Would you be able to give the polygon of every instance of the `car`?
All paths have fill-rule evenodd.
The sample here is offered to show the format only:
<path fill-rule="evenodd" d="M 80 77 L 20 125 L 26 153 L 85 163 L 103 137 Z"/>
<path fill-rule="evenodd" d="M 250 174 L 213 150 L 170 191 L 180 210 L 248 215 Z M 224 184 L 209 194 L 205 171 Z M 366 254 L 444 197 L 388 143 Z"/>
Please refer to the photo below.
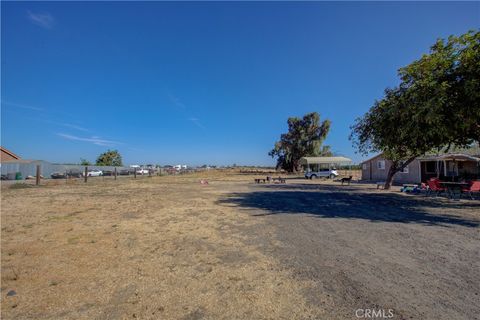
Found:
<path fill-rule="evenodd" d="M 113 176 L 114 174 L 115 173 L 111 170 L 103 170 L 102 173 L 103 176 Z"/>
<path fill-rule="evenodd" d="M 65 173 L 55 172 L 51 174 L 51 178 L 54 179 L 65 179 L 67 177 Z"/>
<path fill-rule="evenodd" d="M 127 169 L 124 169 L 120 170 L 118 174 L 121 175 L 130 175 L 131 173 L 131 171 Z"/>
<path fill-rule="evenodd" d="M 90 177 L 95 177 L 102 176 L 102 171 L 97 169 L 92 169 L 94 170 L 89 170 L 87 175 Z"/>
<path fill-rule="evenodd" d="M 305 174 L 305 178 L 309 179 L 324 178 L 328 178 L 332 179 L 338 176 L 339 175 L 337 171 L 334 169 L 320 169 L 316 171 L 307 171 Z"/>
<path fill-rule="evenodd" d="M 72 178 L 80 178 L 84 175 L 83 174 L 80 170 L 76 169 L 71 169 L 69 170 L 68 170 L 66 174 L 67 174 L 67 177 Z"/>
<path fill-rule="evenodd" d="M 149 174 L 149 170 L 145 169 L 139 169 L 141 170 L 137 170 L 136 173 L 139 174 L 143 175 L 145 174 Z"/>

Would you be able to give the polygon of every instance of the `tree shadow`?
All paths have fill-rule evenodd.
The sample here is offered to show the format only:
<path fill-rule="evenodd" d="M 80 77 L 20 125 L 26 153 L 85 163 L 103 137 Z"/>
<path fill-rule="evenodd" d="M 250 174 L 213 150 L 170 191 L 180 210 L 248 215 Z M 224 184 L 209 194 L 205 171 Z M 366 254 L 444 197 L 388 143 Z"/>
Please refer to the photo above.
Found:
<path fill-rule="evenodd" d="M 390 192 L 369 192 L 354 186 L 342 186 L 301 184 L 293 185 L 266 185 L 257 187 L 255 191 L 243 193 L 232 193 L 217 202 L 221 205 L 232 205 L 250 209 L 259 209 L 264 212 L 252 214 L 255 216 L 263 216 L 281 214 L 307 214 L 321 218 L 334 218 L 361 219 L 377 222 L 415 223 L 426 225 L 436 225 L 448 227 L 454 225 L 469 227 L 476 227 L 480 226 L 480 220 L 468 219 L 451 213 L 452 209 L 471 208 L 480 208 L 480 202 L 454 202 L 441 199 L 427 198 L 420 196 L 407 196 Z"/>

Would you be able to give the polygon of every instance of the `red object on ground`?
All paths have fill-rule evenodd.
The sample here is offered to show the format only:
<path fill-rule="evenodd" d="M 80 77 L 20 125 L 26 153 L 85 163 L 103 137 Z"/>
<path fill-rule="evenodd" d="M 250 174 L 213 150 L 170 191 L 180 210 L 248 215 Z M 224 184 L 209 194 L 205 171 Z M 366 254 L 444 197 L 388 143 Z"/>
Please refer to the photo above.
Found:
<path fill-rule="evenodd" d="M 440 180 L 436 178 L 433 178 L 429 180 L 428 179 L 427 183 L 430 189 L 431 190 L 435 192 L 439 192 L 444 191 L 447 189 L 443 187 L 442 187 L 440 183 Z"/>
<path fill-rule="evenodd" d="M 480 192 L 480 181 L 470 181 L 470 185 L 467 187 L 462 187 L 462 192 Z"/>

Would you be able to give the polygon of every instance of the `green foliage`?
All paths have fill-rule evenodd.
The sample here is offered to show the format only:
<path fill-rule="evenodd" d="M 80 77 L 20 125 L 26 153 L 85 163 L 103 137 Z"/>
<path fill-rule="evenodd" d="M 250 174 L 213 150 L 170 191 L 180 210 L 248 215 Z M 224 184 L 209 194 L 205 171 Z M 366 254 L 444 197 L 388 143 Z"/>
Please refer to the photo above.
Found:
<path fill-rule="evenodd" d="M 319 156 L 326 157 L 330 157 L 334 156 L 333 152 L 331 151 L 331 147 L 329 145 L 325 145 L 324 147 L 323 145 L 318 155 Z"/>
<path fill-rule="evenodd" d="M 83 158 L 80 158 L 80 165 L 84 166 L 88 166 L 92 164 L 87 160 Z"/>
<path fill-rule="evenodd" d="M 96 165 L 103 166 L 122 166 L 122 158 L 118 151 L 116 150 L 108 150 L 108 151 L 99 155 L 96 161 Z"/>
<path fill-rule="evenodd" d="M 288 132 L 281 135 L 280 140 L 276 142 L 274 147 L 269 153 L 270 156 L 277 157 L 277 169 L 280 168 L 290 172 L 298 171 L 300 158 L 306 156 L 318 156 L 323 153 L 327 154 L 331 154 L 330 148 L 326 146 L 321 150 L 322 144 L 328 133 L 331 124 L 328 119 L 320 123 L 320 117 L 317 112 L 307 113 L 303 118 L 292 117 L 288 119 Z"/>
<path fill-rule="evenodd" d="M 432 150 L 448 149 L 451 145 L 466 146 L 480 139 L 480 33 L 471 31 L 459 37 L 450 36 L 447 41 L 440 39 L 431 48 L 430 53 L 423 56 L 409 65 L 399 69 L 400 85 L 392 89 L 386 89 L 383 99 L 375 102 L 369 111 L 352 126 L 351 140 L 361 153 L 381 152 L 393 162 L 385 185 L 388 188 L 395 173 L 401 170 L 415 158 Z"/>

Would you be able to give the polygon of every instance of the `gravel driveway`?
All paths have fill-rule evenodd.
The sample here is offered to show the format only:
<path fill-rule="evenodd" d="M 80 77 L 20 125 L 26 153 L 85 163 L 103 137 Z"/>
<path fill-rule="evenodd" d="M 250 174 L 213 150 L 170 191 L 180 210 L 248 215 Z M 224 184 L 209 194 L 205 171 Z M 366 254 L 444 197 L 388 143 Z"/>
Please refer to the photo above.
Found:
<path fill-rule="evenodd" d="M 252 185 L 244 192 L 230 193 L 220 201 L 221 205 L 236 205 L 248 215 L 261 219 L 263 223 L 274 227 L 280 245 L 272 247 L 267 236 L 262 235 L 262 227 L 244 231 L 251 233 L 251 241 L 264 251 L 277 259 L 299 279 L 314 281 L 314 286 L 304 293 L 311 304 L 321 304 L 334 319 L 348 319 L 367 318 L 364 310 L 381 310 L 383 318 L 407 319 L 480 319 L 480 201 L 450 201 L 445 199 L 406 195 L 396 192 L 377 190 L 371 185 L 354 184 L 342 187 L 334 184 L 292 180 L 286 185 Z"/>

